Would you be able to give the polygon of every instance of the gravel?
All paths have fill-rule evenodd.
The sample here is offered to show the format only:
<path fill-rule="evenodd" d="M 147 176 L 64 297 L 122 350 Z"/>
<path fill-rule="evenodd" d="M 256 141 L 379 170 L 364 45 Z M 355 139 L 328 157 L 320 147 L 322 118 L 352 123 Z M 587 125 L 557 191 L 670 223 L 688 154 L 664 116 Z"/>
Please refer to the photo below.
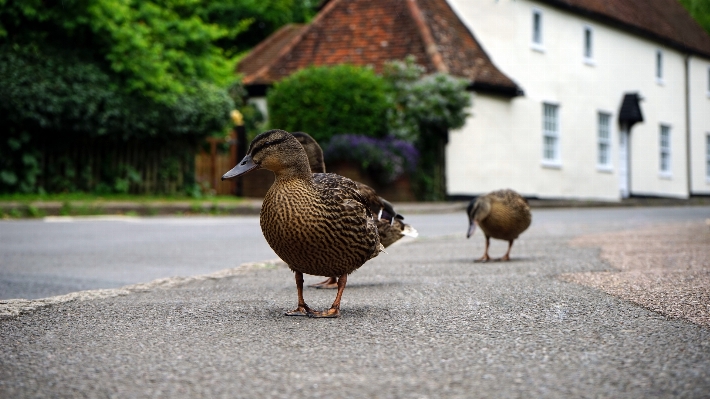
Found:
<path fill-rule="evenodd" d="M 620 270 L 612 272 L 592 272 L 562 275 L 563 279 L 600 289 L 608 293 L 635 303 L 673 318 L 680 318 L 710 328 L 710 227 L 703 221 L 676 224 L 663 224 L 641 229 L 583 236 L 573 240 L 572 245 L 601 248 L 601 258 Z"/>

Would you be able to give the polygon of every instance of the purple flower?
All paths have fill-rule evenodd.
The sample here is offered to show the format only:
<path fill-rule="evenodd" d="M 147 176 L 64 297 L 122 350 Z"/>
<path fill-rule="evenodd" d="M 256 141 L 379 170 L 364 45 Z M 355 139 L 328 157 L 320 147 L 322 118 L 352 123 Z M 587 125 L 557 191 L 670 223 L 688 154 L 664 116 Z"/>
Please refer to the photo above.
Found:
<path fill-rule="evenodd" d="M 332 137 L 329 143 L 325 146 L 324 153 L 326 161 L 346 160 L 354 162 L 367 172 L 377 181 L 381 183 L 390 183 L 406 172 L 414 172 L 419 158 L 419 153 L 411 143 L 390 136 L 380 139 L 354 134 L 340 134 Z"/>

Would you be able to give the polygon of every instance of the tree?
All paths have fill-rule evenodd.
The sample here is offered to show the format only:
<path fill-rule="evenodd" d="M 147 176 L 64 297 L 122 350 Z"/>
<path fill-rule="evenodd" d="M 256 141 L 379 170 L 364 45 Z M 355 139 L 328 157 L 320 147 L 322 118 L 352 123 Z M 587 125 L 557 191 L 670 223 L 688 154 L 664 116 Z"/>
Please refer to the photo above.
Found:
<path fill-rule="evenodd" d="M 208 2 L 196 0 L 0 0 L 0 123 L 5 131 L 0 138 L 0 191 L 37 191 L 38 178 L 50 168 L 42 159 L 47 151 L 59 151 L 59 147 L 46 145 L 52 141 L 65 144 L 86 139 L 120 142 L 140 140 L 162 141 L 180 148 L 182 160 L 186 148 L 210 134 L 224 130 L 235 103 L 227 93 L 227 86 L 236 80 L 233 70 L 236 58 L 243 49 L 237 37 L 255 26 L 268 22 L 273 29 L 293 18 L 308 19 L 310 9 L 297 0 L 219 0 Z M 68 158 L 55 153 L 51 159 Z"/>
<path fill-rule="evenodd" d="M 691 15 L 700 25 L 704 30 L 710 34 L 710 0 L 679 0 L 682 5 L 686 8 Z"/>
<path fill-rule="evenodd" d="M 469 81 L 441 73 L 423 76 L 425 69 L 416 64 L 413 57 L 408 57 L 403 61 L 390 62 L 385 66 L 384 77 L 391 85 L 395 104 L 388 112 L 389 131 L 396 136 L 414 141 L 421 155 L 420 166 L 417 176 L 418 196 L 423 199 L 432 200 L 443 200 L 446 195 L 445 164 L 445 147 L 448 142 L 448 130 L 462 127 L 468 115 L 466 111 L 471 104 L 471 96 L 466 90 Z"/>

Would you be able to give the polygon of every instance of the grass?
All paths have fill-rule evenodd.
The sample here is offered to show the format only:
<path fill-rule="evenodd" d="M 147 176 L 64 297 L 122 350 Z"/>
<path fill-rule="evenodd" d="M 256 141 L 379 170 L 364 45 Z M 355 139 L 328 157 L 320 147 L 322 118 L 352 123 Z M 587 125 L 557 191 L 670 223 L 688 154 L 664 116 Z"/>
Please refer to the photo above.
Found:
<path fill-rule="evenodd" d="M 0 194 L 0 202 L 14 202 L 27 203 L 43 201 L 70 202 L 100 202 L 105 201 L 118 202 L 122 201 L 129 202 L 147 203 L 154 202 L 198 202 L 213 201 L 235 203 L 243 201 L 240 197 L 224 195 L 216 196 L 207 196 L 200 198 L 191 197 L 184 195 L 142 195 L 120 194 L 103 194 L 81 193 L 61 193 L 59 194 Z"/>
<path fill-rule="evenodd" d="M 0 194 L 0 219 L 39 218 L 47 216 L 47 207 L 42 203 L 54 202 L 61 204 L 59 208 L 54 207 L 53 214 L 63 216 L 79 216 L 98 215 L 117 212 L 105 210 L 106 202 L 119 203 L 123 202 L 137 204 L 136 209 L 123 212 L 124 215 L 135 216 L 141 215 L 152 216 L 159 214 L 161 210 L 161 204 L 180 203 L 188 204 L 187 210 L 178 212 L 179 215 L 221 215 L 230 214 L 228 207 L 244 202 L 243 198 L 232 196 L 208 196 L 197 198 L 185 196 L 112 194 L 104 195 L 85 193 L 66 193 L 62 194 Z"/>

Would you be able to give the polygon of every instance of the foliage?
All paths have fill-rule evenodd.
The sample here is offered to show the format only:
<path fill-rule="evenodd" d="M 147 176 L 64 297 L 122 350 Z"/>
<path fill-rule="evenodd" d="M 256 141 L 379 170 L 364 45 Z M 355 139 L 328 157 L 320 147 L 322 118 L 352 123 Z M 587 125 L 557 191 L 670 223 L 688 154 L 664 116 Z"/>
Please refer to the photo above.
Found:
<path fill-rule="evenodd" d="M 466 111 L 471 104 L 471 95 L 466 91 L 469 81 L 440 73 L 424 76 L 424 68 L 415 64 L 414 58 L 410 56 L 403 61 L 394 61 L 385 66 L 384 77 L 391 84 L 395 105 L 387 114 L 391 133 L 395 136 L 413 141 L 419 150 L 421 155 L 418 172 L 415 176 L 414 183 L 419 199 L 428 200 L 443 200 L 446 196 L 445 165 L 445 146 L 448 141 L 448 130 L 462 127 L 468 115 Z"/>
<path fill-rule="evenodd" d="M 117 79 L 112 79 L 111 89 L 133 94 L 137 93 L 159 102 L 170 104 L 178 101 L 180 95 L 195 92 L 194 81 L 225 87 L 233 78 L 232 69 L 233 61 L 223 55 L 223 49 L 215 44 L 219 39 L 232 38 L 248 27 L 248 21 L 235 21 L 228 27 L 206 21 L 198 16 L 204 12 L 204 6 L 197 0 L 162 0 L 158 1 L 116 0 L 64 0 L 60 1 L 24 0 L 7 0 L 0 10 L 0 35 L 7 43 L 28 48 L 83 49 L 90 53 L 101 69 L 116 75 Z"/>
<path fill-rule="evenodd" d="M 425 69 L 421 66 L 415 64 L 414 57 L 410 56 L 403 61 L 394 61 L 386 64 L 383 75 L 386 80 L 391 84 L 395 106 L 389 109 L 387 116 L 390 133 L 398 137 L 416 142 L 422 134 L 440 134 L 463 126 L 468 115 L 465 111 L 471 104 L 471 96 L 466 90 L 469 81 L 441 73 L 424 76 Z"/>
<path fill-rule="evenodd" d="M 680 0 L 680 2 L 688 11 L 691 15 L 700 25 L 704 30 L 710 34 L 710 0 Z"/>
<path fill-rule="evenodd" d="M 382 137 L 387 133 L 386 112 L 391 103 L 389 99 L 386 82 L 370 68 L 348 65 L 339 65 L 331 67 L 311 67 L 303 69 L 276 83 L 267 96 L 269 110 L 270 126 L 290 131 L 306 131 L 318 141 L 328 141 L 335 133 L 350 132 L 376 137 Z"/>
<path fill-rule="evenodd" d="M 204 2 L 200 17 L 204 20 L 223 26 L 230 27 L 235 25 L 235 21 L 247 21 L 247 29 L 238 32 L 238 41 L 231 38 L 220 39 L 215 43 L 224 49 L 226 55 L 230 57 L 237 55 L 254 47 L 283 25 L 290 23 L 302 23 L 307 22 L 315 15 L 319 0 L 223 0 L 219 1 Z"/>
<path fill-rule="evenodd" d="M 200 137 L 209 132 L 222 129 L 233 103 L 226 93 L 215 86 L 197 82 L 193 84 L 193 94 L 179 96 L 173 104 L 157 104 L 142 96 L 117 93 L 111 90 L 112 77 L 96 65 L 77 54 L 48 51 L 41 53 L 33 51 L 9 49 L 5 46 L 0 48 L 0 85 L 3 89 L 0 93 L 0 123 L 16 134 L 27 132 L 34 134 L 42 130 L 90 136 L 111 136 L 122 139 L 162 136 L 168 138 L 179 136 Z"/>
<path fill-rule="evenodd" d="M 333 135 L 329 143 L 325 146 L 324 155 L 326 161 L 331 162 L 342 160 L 356 162 L 362 170 L 366 172 L 380 183 L 389 183 L 407 172 L 413 172 L 416 168 L 419 154 L 412 144 L 390 136 L 380 139 L 360 135 L 348 134 Z"/>

